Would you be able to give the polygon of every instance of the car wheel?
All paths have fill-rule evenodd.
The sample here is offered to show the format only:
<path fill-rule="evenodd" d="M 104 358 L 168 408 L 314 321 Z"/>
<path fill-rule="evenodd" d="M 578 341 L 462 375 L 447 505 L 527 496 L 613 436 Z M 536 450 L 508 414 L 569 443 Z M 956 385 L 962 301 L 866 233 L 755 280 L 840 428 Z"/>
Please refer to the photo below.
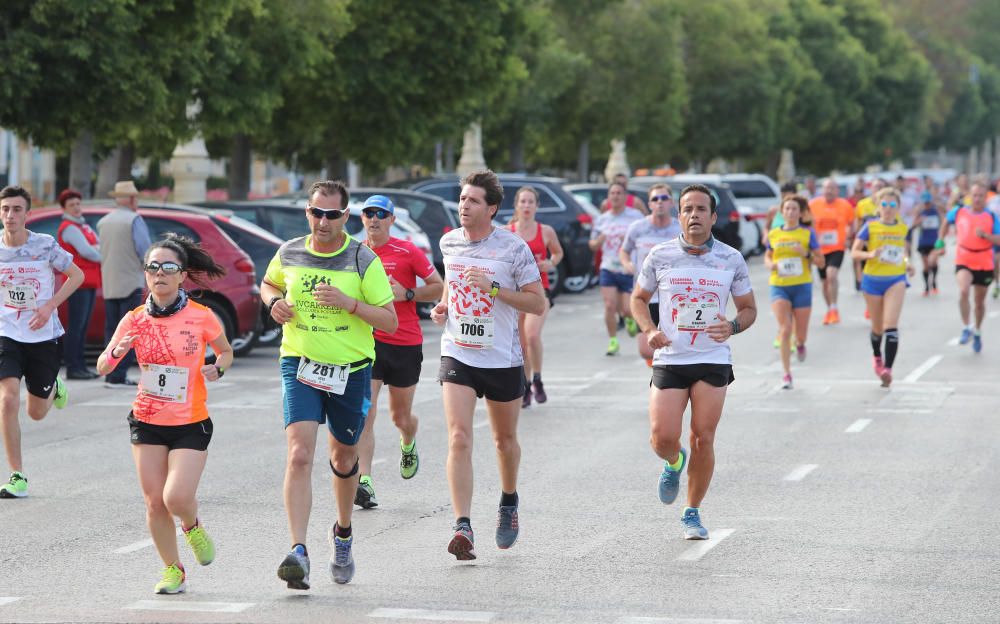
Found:
<path fill-rule="evenodd" d="M 592 271 L 588 271 L 582 275 L 569 276 L 563 279 L 562 286 L 563 291 L 574 294 L 578 294 L 583 292 L 591 286 L 592 276 L 593 278 Z"/>
<path fill-rule="evenodd" d="M 238 336 L 235 335 L 235 324 L 229 313 L 222 304 L 212 299 L 205 299 L 200 302 L 212 311 L 222 326 L 236 357 L 242 357 L 249 354 L 256 345 L 259 334 L 259 326 Z M 212 364 L 215 360 L 215 354 L 210 344 L 206 348 L 206 362 Z"/>
<path fill-rule="evenodd" d="M 257 346 L 266 347 L 274 346 L 280 344 L 283 335 L 282 326 L 277 324 L 269 315 L 266 306 L 261 305 L 261 327 L 257 342 Z"/>
<path fill-rule="evenodd" d="M 554 270 L 548 272 L 549 290 L 554 293 L 560 293 L 563 286 L 563 270 L 558 264 L 552 269 Z"/>

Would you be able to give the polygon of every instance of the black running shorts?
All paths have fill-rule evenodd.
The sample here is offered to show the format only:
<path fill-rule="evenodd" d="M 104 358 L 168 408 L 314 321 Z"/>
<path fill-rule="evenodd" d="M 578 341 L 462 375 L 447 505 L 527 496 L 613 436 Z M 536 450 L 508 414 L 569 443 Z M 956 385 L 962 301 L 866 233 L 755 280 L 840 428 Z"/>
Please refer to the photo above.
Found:
<path fill-rule="evenodd" d="M 422 345 L 394 345 L 375 340 L 375 361 L 372 368 L 372 379 L 382 381 L 385 385 L 403 388 L 416 385 L 419 381 L 423 356 L 422 351 Z"/>
<path fill-rule="evenodd" d="M 659 389 L 687 389 L 699 381 L 703 381 L 715 387 L 725 387 L 735 381 L 732 366 L 728 364 L 689 364 L 687 365 L 654 365 L 652 374 L 651 385 Z"/>
<path fill-rule="evenodd" d="M 24 378 L 27 389 L 30 394 L 46 399 L 52 394 L 55 381 L 60 369 L 62 356 L 62 338 L 35 343 L 23 343 L 7 337 L 0 337 L 0 378 Z"/>
<path fill-rule="evenodd" d="M 207 451 L 213 432 L 214 427 L 210 418 L 197 422 L 183 425 L 171 426 L 165 426 L 142 422 L 136 419 L 131 411 L 128 416 L 132 445 L 140 444 L 166 446 L 168 450 L 183 449 L 190 449 L 200 451 Z"/>
<path fill-rule="evenodd" d="M 525 392 L 525 382 L 523 366 L 508 368 L 478 368 L 467 365 L 452 357 L 442 356 L 438 379 L 440 383 L 452 383 L 470 387 L 475 390 L 477 397 L 500 402 L 505 402 L 522 399 Z"/>

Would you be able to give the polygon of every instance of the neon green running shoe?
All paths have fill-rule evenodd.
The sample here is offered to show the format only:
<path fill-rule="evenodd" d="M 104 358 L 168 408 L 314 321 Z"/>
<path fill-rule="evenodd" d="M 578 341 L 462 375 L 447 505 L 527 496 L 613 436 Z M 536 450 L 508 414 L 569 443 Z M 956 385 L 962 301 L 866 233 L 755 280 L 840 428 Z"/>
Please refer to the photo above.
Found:
<path fill-rule="evenodd" d="M 61 378 L 57 377 L 55 381 L 55 389 L 53 405 L 58 409 L 62 409 L 66 406 L 68 399 L 68 390 L 64 382 Z"/>
<path fill-rule="evenodd" d="M 215 559 L 215 549 L 213 541 L 199 522 L 195 527 L 185 532 L 185 538 L 191 549 L 198 563 L 204 566 L 209 565 Z"/>
<path fill-rule="evenodd" d="M 161 581 L 156 584 L 155 589 L 155 593 L 160 594 L 177 594 L 186 591 L 186 575 L 183 567 L 178 564 L 173 564 L 161 570 Z"/>
<path fill-rule="evenodd" d="M 618 354 L 619 350 L 619 342 L 616 336 L 609 339 L 608 349 L 607 347 L 606 355 L 611 356 Z"/>
<path fill-rule="evenodd" d="M 27 480 L 22 473 L 16 471 L 12 473 L 8 482 L 0 486 L 0 498 L 22 498 L 27 496 Z"/>
<path fill-rule="evenodd" d="M 630 337 L 636 337 L 639 331 L 639 328 L 635 320 L 630 317 L 625 317 L 625 325 L 627 332 Z"/>
<path fill-rule="evenodd" d="M 419 469 L 419 458 L 414 440 L 409 451 L 405 449 L 401 437 L 400 442 L 401 457 L 400 462 L 400 474 L 403 479 L 411 479 L 416 475 Z"/>

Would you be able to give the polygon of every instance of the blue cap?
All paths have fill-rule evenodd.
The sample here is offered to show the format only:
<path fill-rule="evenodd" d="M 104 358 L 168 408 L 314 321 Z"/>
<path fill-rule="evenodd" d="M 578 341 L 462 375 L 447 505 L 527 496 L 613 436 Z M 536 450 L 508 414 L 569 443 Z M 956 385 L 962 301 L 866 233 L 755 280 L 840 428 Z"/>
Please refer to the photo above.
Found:
<path fill-rule="evenodd" d="M 934 199 L 933 198 L 932 194 L 928 191 L 924 191 L 921 193 L 920 200 L 922 202 L 930 202 Z"/>
<path fill-rule="evenodd" d="M 394 214 L 394 204 L 389 198 L 383 195 L 373 195 L 366 199 L 362 210 L 369 208 L 383 209 L 387 211 L 391 214 Z"/>

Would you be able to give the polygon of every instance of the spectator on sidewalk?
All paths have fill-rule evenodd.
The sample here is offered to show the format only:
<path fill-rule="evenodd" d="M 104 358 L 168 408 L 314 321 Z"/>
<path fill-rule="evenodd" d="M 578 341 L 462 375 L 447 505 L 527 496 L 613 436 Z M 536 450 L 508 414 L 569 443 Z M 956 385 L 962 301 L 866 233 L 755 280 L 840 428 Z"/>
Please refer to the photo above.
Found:
<path fill-rule="evenodd" d="M 58 244 L 73 256 L 73 262 L 82 270 L 84 278 L 80 286 L 68 299 L 69 308 L 67 330 L 64 339 L 64 358 L 67 370 L 66 378 L 78 380 L 90 380 L 100 376 L 96 371 L 86 366 L 84 354 L 87 332 L 93 312 L 97 288 L 101 287 L 101 256 L 98 236 L 82 217 L 81 193 L 69 187 L 58 195 L 58 201 L 64 212 L 57 236 Z"/>

